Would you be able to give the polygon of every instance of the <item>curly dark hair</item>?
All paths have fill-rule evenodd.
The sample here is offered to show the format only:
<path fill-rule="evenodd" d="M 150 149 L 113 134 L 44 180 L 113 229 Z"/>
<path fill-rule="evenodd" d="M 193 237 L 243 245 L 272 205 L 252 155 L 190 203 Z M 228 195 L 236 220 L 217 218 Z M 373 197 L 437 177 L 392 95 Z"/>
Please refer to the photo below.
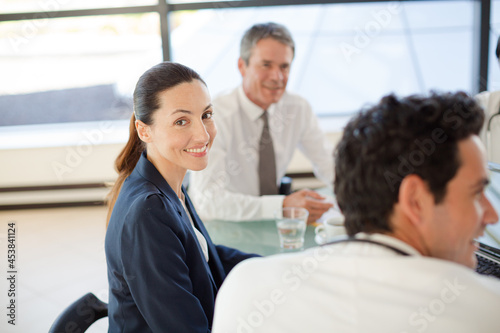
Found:
<path fill-rule="evenodd" d="M 424 180 L 433 194 L 436 203 L 440 203 L 445 197 L 447 184 L 455 175 L 461 164 L 457 143 L 471 135 L 479 135 L 484 119 L 484 112 L 474 99 L 463 92 L 451 93 L 443 93 L 431 92 L 428 97 L 415 95 L 399 98 L 392 94 L 384 97 L 377 105 L 361 112 L 348 123 L 335 152 L 335 164 L 336 178 L 334 184 L 335 193 L 338 204 L 345 217 L 345 225 L 349 236 L 362 232 L 392 232 L 392 227 L 389 221 L 394 205 L 398 201 L 399 187 L 404 177 L 410 174 L 416 174 Z"/>

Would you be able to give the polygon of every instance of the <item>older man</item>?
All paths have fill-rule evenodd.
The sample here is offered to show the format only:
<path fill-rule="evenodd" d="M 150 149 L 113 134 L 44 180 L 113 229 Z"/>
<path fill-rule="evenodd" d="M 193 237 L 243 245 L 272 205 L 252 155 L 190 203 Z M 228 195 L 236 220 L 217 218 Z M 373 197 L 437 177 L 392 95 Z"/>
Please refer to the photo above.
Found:
<path fill-rule="evenodd" d="M 309 221 L 314 221 L 332 206 L 313 190 L 303 190 L 287 195 L 279 195 L 280 180 L 284 176 L 296 148 L 300 149 L 313 164 L 315 175 L 327 184 L 331 184 L 334 172 L 331 157 L 331 149 L 318 125 L 318 121 L 307 101 L 300 96 L 287 92 L 286 88 L 295 50 L 295 44 L 289 32 L 284 26 L 272 23 L 254 25 L 242 37 L 238 67 L 242 77 L 242 85 L 230 92 L 217 97 L 214 101 L 214 112 L 219 135 L 212 148 L 208 166 L 205 170 L 193 173 L 191 177 L 189 193 L 201 217 L 206 219 L 249 220 L 269 219 L 274 217 L 274 212 L 285 206 L 303 207 L 309 210 Z"/>

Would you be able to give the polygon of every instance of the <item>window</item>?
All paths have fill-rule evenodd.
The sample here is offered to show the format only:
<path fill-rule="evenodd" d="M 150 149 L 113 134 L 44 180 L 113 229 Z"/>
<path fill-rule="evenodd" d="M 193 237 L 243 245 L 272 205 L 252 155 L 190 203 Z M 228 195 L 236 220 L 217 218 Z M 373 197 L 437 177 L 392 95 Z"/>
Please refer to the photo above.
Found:
<path fill-rule="evenodd" d="M 291 31 L 298 46 L 288 88 L 308 98 L 319 117 L 348 117 L 367 103 L 376 102 L 382 96 L 391 92 L 399 94 L 426 93 L 431 89 L 446 90 L 464 90 L 474 94 L 477 89 L 473 77 L 477 69 L 473 68 L 474 46 L 474 1 L 422 1 L 347 3 L 303 4 L 293 0 L 294 5 L 269 6 L 257 1 L 196 2 L 181 0 L 169 0 L 167 6 L 154 0 L 83 0 L 67 1 L 59 0 L 31 1 L 7 0 L 2 9 L 8 13 L 28 12 L 25 20 L 3 22 L 0 14 L 0 71 L 5 79 L 0 82 L 0 126 L 105 120 L 127 118 L 131 110 L 131 94 L 138 76 L 146 69 L 161 61 L 165 48 L 169 50 L 171 59 L 192 67 L 204 77 L 213 96 L 240 83 L 240 77 L 236 66 L 240 39 L 245 29 L 257 22 L 274 21 L 285 24 Z M 69 11 L 71 16 L 79 16 L 79 10 L 95 7 L 92 11 L 103 15 L 60 18 L 46 18 L 49 9 Z M 500 29 L 497 0 L 492 0 L 492 35 L 498 35 L 494 29 Z M 137 13 L 123 14 L 109 14 L 116 6 L 137 8 Z M 500 80 L 497 66 L 490 66 L 490 87 Z M 490 52 L 495 41 L 492 36 Z M 166 29 L 165 21 L 171 26 Z"/>
<path fill-rule="evenodd" d="M 41 0 L 37 1 L 29 0 L 2 0 L 2 13 L 9 13 L 37 12 L 39 13 L 34 17 L 42 18 L 50 15 L 45 14 L 48 12 L 65 10 L 86 9 L 117 7 L 139 6 L 152 5 L 157 4 L 157 0 L 70 0 Z"/>
<path fill-rule="evenodd" d="M 131 96 L 138 76 L 148 68 L 162 60 L 159 20 L 157 13 L 111 15 L 62 18 L 46 20 L 25 20 L 0 23 L 0 36 L 6 36 L 0 40 L 0 68 L 3 78 L 0 82 L 0 109 L 2 113 L 0 120 L 1 126 L 109 120 L 129 118 L 132 110 Z"/>
<path fill-rule="evenodd" d="M 290 29 L 297 45 L 288 88 L 306 97 L 320 116 L 340 116 L 351 115 L 366 103 L 377 102 L 383 95 L 393 92 L 403 95 L 427 92 L 431 89 L 473 91 L 472 71 L 473 7 L 472 1 L 419 1 L 415 2 L 394 2 L 310 5 L 214 9 L 171 13 L 171 20 L 179 23 L 172 33 L 172 58 L 196 69 L 205 78 L 213 96 L 240 83 L 240 76 L 236 65 L 239 52 L 239 42 L 244 31 L 253 24 L 260 22 L 274 21 L 285 25 Z"/>

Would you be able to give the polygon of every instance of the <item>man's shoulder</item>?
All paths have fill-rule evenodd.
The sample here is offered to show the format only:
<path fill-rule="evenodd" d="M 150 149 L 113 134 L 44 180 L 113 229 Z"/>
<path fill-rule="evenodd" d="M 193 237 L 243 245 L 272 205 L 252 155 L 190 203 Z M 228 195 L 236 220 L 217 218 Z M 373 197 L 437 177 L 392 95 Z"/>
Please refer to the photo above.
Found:
<path fill-rule="evenodd" d="M 467 282 L 471 287 L 472 285 L 487 290 L 497 290 L 493 293 L 500 297 L 500 279 L 478 274 L 473 270 L 462 265 L 449 261 L 440 259 L 421 256 L 363 256 L 356 253 L 351 253 L 345 244 L 334 244 L 327 246 L 323 246 L 313 247 L 305 251 L 296 253 L 280 254 L 264 257 L 255 258 L 246 261 L 238 266 L 234 275 L 247 275 L 253 271 L 259 272 L 263 269 L 281 272 L 296 264 L 311 261 L 311 260 L 337 262 L 356 262 L 355 264 L 366 265 L 371 268 L 373 261 L 385 267 L 395 266 L 408 268 L 408 272 L 402 272 L 402 274 L 418 274 L 423 280 L 426 275 L 429 280 L 451 277 L 460 277 L 462 281 Z M 329 270 L 332 266 L 326 265 L 325 269 Z M 352 273 L 349 269 L 343 273 Z M 339 269 L 340 272 L 345 270 Z"/>
<path fill-rule="evenodd" d="M 301 105 L 305 105 L 309 106 L 309 103 L 307 99 L 301 95 L 297 93 L 292 91 L 286 90 L 283 95 L 281 99 L 281 101 L 286 102 L 292 102 Z"/>
<path fill-rule="evenodd" d="M 311 117 L 314 113 L 311 105 L 308 100 L 304 97 L 294 92 L 286 90 L 278 103 L 276 103 L 276 108 L 282 112 L 289 112 L 297 114 L 302 117 L 307 118 Z"/>
<path fill-rule="evenodd" d="M 492 114 L 498 112 L 498 107 L 500 103 L 500 90 L 495 90 L 497 91 L 484 91 L 474 96 L 476 100 L 485 109 L 487 113 Z"/>
<path fill-rule="evenodd" d="M 494 97 L 500 97 L 500 90 L 494 90 L 492 91 L 484 91 L 479 93 L 474 96 L 477 99 L 488 99 Z"/>
<path fill-rule="evenodd" d="M 239 87 L 238 87 L 223 91 L 221 93 L 217 94 L 213 100 L 213 103 L 217 116 L 227 117 L 232 115 L 236 113 L 238 109 L 238 91 Z"/>

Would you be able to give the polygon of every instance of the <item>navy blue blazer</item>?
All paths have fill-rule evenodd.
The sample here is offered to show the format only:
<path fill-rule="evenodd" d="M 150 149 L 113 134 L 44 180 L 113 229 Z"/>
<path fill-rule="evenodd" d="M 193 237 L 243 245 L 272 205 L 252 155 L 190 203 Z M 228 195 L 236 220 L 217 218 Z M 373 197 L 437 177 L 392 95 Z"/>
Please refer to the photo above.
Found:
<path fill-rule="evenodd" d="M 214 246 L 203 224 L 196 213 L 188 196 L 183 187 L 187 207 L 195 226 L 204 236 L 208 244 L 209 259 L 207 263 L 188 217 L 178 197 L 154 166 L 143 153 L 131 175 L 125 180 L 112 213 L 106 235 L 105 248 L 107 262 L 109 286 L 109 332 L 210 332 L 214 310 L 214 303 L 216 294 L 228 272 L 240 261 L 257 255 L 248 254 L 223 246 Z"/>

